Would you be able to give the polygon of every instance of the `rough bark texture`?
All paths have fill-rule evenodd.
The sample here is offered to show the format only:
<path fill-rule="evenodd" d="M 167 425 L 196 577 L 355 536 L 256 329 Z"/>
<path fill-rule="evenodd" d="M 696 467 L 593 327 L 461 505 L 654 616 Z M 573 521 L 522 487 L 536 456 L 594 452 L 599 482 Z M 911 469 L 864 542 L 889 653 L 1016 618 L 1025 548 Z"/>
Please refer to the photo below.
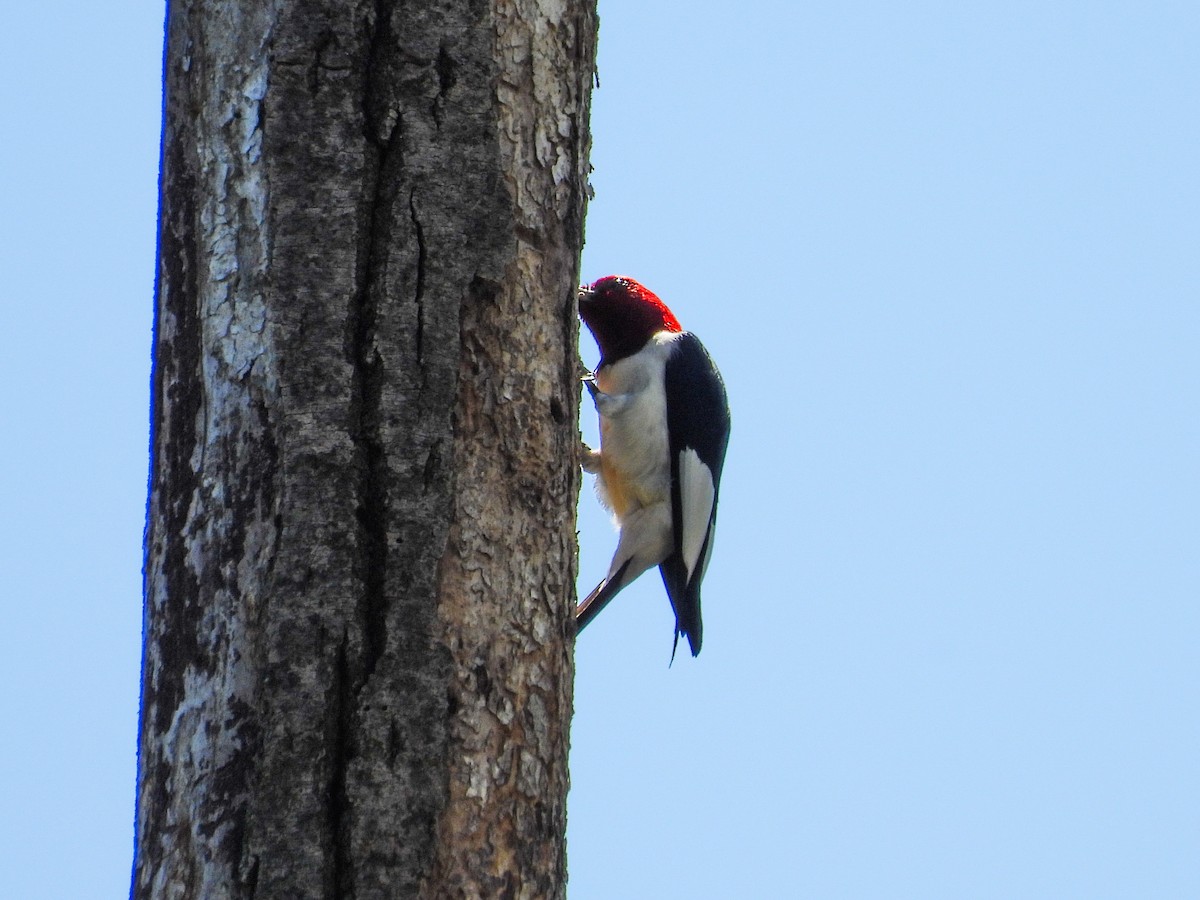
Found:
<path fill-rule="evenodd" d="M 134 895 L 138 897 L 556 897 L 565 894 L 565 809 L 572 670 L 578 381 L 574 306 L 588 155 L 587 119 L 595 41 L 594 0 L 357 1 L 173 0 L 168 9 L 150 501 L 146 536 L 145 635 Z"/>

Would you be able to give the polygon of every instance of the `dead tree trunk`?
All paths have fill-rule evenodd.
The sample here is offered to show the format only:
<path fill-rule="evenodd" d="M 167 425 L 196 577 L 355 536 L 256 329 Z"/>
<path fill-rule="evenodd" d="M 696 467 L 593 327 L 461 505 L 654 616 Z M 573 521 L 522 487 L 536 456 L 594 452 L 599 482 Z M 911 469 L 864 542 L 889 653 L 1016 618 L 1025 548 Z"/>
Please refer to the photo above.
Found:
<path fill-rule="evenodd" d="M 190 898 L 563 897 L 565 890 L 564 829 L 572 669 L 578 380 L 574 299 L 586 188 L 589 102 L 595 39 L 594 0 L 358 0 L 171 0 L 168 11 L 153 402 L 152 466 L 146 542 L 144 651 L 134 897 Z"/>

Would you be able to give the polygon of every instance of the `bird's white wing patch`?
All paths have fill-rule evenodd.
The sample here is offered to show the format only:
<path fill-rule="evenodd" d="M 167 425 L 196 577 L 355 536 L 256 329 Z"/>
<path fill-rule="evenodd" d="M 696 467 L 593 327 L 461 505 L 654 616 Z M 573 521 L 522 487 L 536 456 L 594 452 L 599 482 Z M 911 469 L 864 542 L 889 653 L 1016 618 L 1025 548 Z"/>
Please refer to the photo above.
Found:
<path fill-rule="evenodd" d="M 693 579 L 709 529 L 715 497 L 715 488 L 710 470 L 700 459 L 696 451 L 686 447 L 679 455 L 680 496 L 682 505 L 682 534 L 680 544 L 689 582 Z"/>

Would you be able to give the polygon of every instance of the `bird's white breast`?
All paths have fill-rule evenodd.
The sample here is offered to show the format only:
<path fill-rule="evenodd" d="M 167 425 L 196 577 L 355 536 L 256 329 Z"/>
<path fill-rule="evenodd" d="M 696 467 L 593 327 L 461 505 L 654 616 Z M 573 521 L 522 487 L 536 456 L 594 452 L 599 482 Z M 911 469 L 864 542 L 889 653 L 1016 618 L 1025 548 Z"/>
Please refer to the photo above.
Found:
<path fill-rule="evenodd" d="M 677 334 L 662 332 L 637 353 L 601 368 L 595 375 L 597 388 L 604 393 L 625 399 L 611 415 L 600 414 L 601 448 L 601 472 L 603 497 L 619 519 L 635 509 L 670 500 L 670 469 L 665 386 L 664 381 L 665 365 Z"/>

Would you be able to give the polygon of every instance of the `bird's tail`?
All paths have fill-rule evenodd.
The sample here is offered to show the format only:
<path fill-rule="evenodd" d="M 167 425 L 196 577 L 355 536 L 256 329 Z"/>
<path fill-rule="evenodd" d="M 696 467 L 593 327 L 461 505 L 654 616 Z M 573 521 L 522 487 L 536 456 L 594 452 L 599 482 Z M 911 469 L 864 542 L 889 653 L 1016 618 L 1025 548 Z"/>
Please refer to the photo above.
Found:
<path fill-rule="evenodd" d="M 672 649 L 671 662 L 673 662 L 678 645 L 679 634 L 685 635 L 688 641 L 690 653 L 694 657 L 698 656 L 702 642 L 702 621 L 700 617 L 699 598 L 697 593 L 695 606 L 687 605 L 682 611 L 677 611 L 676 627 Z"/>
<path fill-rule="evenodd" d="M 702 642 L 702 624 L 700 600 L 700 587 L 698 579 L 689 585 L 686 569 L 679 554 L 675 554 L 660 565 L 660 572 L 676 619 L 671 658 L 673 662 L 678 646 L 679 637 L 682 633 L 687 638 L 690 652 L 693 657 L 699 654 Z"/>

